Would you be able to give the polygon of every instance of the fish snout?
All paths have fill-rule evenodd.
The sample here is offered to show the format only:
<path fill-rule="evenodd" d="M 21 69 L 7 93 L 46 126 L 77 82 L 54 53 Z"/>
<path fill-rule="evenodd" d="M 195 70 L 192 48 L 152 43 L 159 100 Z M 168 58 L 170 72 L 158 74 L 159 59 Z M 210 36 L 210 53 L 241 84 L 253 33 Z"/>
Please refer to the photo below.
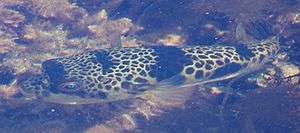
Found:
<path fill-rule="evenodd" d="M 18 85 L 20 89 L 20 93 L 27 98 L 35 99 L 38 98 L 49 95 L 48 94 L 48 90 L 50 86 L 49 82 L 49 78 L 46 76 L 42 74 L 40 74 L 36 75 L 26 76 L 26 78 L 18 81 L 19 82 Z"/>

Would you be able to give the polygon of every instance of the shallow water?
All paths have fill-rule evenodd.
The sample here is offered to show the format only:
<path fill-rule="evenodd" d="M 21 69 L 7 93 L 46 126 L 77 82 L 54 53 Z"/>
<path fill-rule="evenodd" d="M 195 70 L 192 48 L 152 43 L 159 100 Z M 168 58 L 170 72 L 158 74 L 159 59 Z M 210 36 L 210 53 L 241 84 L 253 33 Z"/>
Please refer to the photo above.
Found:
<path fill-rule="evenodd" d="M 16 80 L 25 79 L 30 75 L 40 73 L 40 63 L 51 58 L 66 56 L 95 49 L 123 46 L 156 45 L 192 46 L 199 45 L 216 45 L 221 44 L 236 45 L 244 42 L 236 39 L 236 26 L 242 24 L 251 41 L 264 39 L 274 36 L 279 36 L 281 52 L 285 52 L 288 58 L 284 61 L 296 65 L 299 69 L 300 63 L 299 59 L 300 41 L 300 0 L 230 0 L 226 1 L 218 0 L 143 0 L 139 1 L 125 0 L 92 0 L 88 1 L 80 0 L 54 0 L 50 2 L 46 0 L 30 0 L 24 3 L 17 0 L 0 2 L 0 29 L 0 88 L 1 92 L 0 111 L 0 132 L 7 133 L 38 133 L 43 132 L 48 133 L 79 132 L 106 132 L 96 126 L 120 116 L 126 112 L 134 110 L 130 105 L 136 101 L 135 99 L 102 104 L 86 105 L 66 105 L 44 102 L 36 100 L 30 101 L 19 100 L 13 93 L 18 89 Z M 270 132 L 279 133 L 288 132 L 295 133 L 300 132 L 300 102 L 299 81 L 293 85 L 287 85 L 283 79 L 277 84 L 262 89 L 255 83 L 246 81 L 250 77 L 255 77 L 265 71 L 261 71 L 240 79 L 233 84 L 233 92 L 225 105 L 223 115 L 219 112 L 225 94 L 215 95 L 203 90 L 197 91 L 181 107 L 157 108 L 162 112 L 148 119 L 140 114 L 134 115 L 134 122 L 136 127 L 125 132 L 170 133 L 188 133 L 209 132 L 216 133 L 255 132 L 259 133 Z M 106 15 L 99 13 L 101 9 L 106 9 Z M 121 19 L 125 17 L 131 21 Z M 121 38 L 126 38 L 124 42 Z"/>

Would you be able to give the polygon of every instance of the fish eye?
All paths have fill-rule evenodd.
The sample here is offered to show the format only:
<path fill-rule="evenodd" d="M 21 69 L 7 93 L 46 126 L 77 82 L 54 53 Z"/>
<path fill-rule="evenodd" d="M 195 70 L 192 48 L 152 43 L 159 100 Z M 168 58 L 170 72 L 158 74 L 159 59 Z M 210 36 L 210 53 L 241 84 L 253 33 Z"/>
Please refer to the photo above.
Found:
<path fill-rule="evenodd" d="M 65 92 L 75 92 L 80 89 L 79 84 L 76 82 L 69 82 L 65 83 L 64 82 L 61 86 L 60 84 L 59 90 Z"/>
<path fill-rule="evenodd" d="M 65 86 L 69 89 L 73 89 L 71 90 L 76 89 L 77 85 L 76 83 L 70 83 Z"/>

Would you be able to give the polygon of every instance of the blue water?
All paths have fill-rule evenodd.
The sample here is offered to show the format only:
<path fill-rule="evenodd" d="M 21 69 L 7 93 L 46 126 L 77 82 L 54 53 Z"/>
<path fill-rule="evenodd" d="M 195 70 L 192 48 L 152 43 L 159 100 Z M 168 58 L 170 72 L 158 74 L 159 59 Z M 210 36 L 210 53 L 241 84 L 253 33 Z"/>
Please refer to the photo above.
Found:
<path fill-rule="evenodd" d="M 287 52 L 289 57 L 288 61 L 299 66 L 300 34 L 300 23 L 292 24 L 291 22 L 283 27 L 285 32 L 281 34 L 274 30 L 277 23 L 276 17 L 281 16 L 285 16 L 290 13 L 299 13 L 300 5 L 300 0 L 262 0 L 256 3 L 258 6 L 249 5 L 249 8 L 243 10 L 237 9 L 257 1 L 253 0 L 229 0 L 225 2 L 218 0 L 141 0 L 137 1 L 129 0 L 118 0 L 114 1 L 106 0 L 71 0 L 69 1 L 87 10 L 90 14 L 94 14 L 102 9 L 106 9 L 110 19 L 116 19 L 124 17 L 132 19 L 134 24 L 139 25 L 145 29 L 134 35 L 140 39 L 153 43 L 160 37 L 170 33 L 182 35 L 186 38 L 186 45 L 203 45 L 228 44 L 232 45 L 240 43 L 234 40 L 235 36 L 235 28 L 238 23 L 244 23 L 247 33 L 256 40 L 264 39 L 276 35 L 280 37 L 282 49 Z M 132 132 L 159 133 L 198 133 L 202 132 L 213 133 L 235 133 L 246 132 L 269 133 L 284 133 L 288 132 L 295 133 L 300 132 L 300 106 L 299 85 L 292 87 L 280 86 L 260 91 L 256 91 L 257 87 L 247 82 L 242 78 L 233 85 L 235 93 L 240 93 L 244 96 L 231 95 L 225 107 L 224 120 L 220 116 L 220 107 L 224 95 L 212 98 L 214 96 L 208 95 L 204 95 L 200 92 L 196 92 L 190 100 L 185 104 L 185 108 L 168 109 L 161 115 L 148 120 L 142 118 L 137 120 L 138 124 L 138 128 Z M 80 133 L 97 124 L 109 119 L 128 107 L 128 103 L 109 103 L 100 107 L 95 107 L 91 105 L 74 106 L 35 102 L 23 104 L 18 101 L 12 102 L 0 101 L 0 133 L 5 133 L 9 132 L 14 133 L 48 132 L 47 129 L 53 129 L 49 132 L 76 132 Z M 0 69 L 0 84 L 6 84 L 14 78 L 13 72 L 6 69 Z M 27 12 L 28 9 L 21 7 L 10 7 L 24 13 L 27 17 L 32 18 L 32 14 Z M 226 31 L 225 35 L 220 36 L 216 30 L 211 30 L 204 26 L 210 24 L 220 31 Z M 0 63 L 6 55 L 0 53 Z M 247 20 L 237 14 L 242 14 L 248 18 Z M 293 90 L 291 95 L 286 92 L 289 90 Z M 206 8 L 198 7 L 204 4 Z M 230 9 L 228 5 L 235 5 Z M 33 19 L 29 19 L 27 23 L 30 23 Z M 261 6 L 258 4 L 267 4 Z M 294 43 L 290 43 L 292 39 Z"/>

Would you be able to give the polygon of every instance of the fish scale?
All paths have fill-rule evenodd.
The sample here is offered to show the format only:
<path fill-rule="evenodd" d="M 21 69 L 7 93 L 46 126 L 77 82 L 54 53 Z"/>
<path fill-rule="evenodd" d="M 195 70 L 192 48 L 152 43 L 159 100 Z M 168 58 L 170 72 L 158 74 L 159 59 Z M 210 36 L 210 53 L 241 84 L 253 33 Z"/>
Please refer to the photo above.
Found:
<path fill-rule="evenodd" d="M 275 56 L 278 50 L 278 42 L 273 38 L 252 44 L 248 46 L 244 45 L 232 46 L 219 45 L 207 46 L 193 46 L 180 48 L 169 46 L 135 47 L 133 48 L 116 48 L 92 51 L 76 55 L 48 60 L 42 63 L 43 73 L 39 76 L 30 78 L 20 84 L 24 94 L 38 95 L 39 98 L 43 98 L 50 97 L 54 95 L 59 95 L 59 97 L 72 97 L 81 98 L 86 100 L 90 99 L 102 101 L 112 101 L 133 96 L 141 93 L 150 89 L 156 89 L 161 84 L 166 84 L 176 86 L 186 85 L 197 82 L 216 81 L 224 79 L 229 75 L 238 75 L 248 69 L 262 65 Z M 37 82 L 40 80 L 44 82 Z"/>

